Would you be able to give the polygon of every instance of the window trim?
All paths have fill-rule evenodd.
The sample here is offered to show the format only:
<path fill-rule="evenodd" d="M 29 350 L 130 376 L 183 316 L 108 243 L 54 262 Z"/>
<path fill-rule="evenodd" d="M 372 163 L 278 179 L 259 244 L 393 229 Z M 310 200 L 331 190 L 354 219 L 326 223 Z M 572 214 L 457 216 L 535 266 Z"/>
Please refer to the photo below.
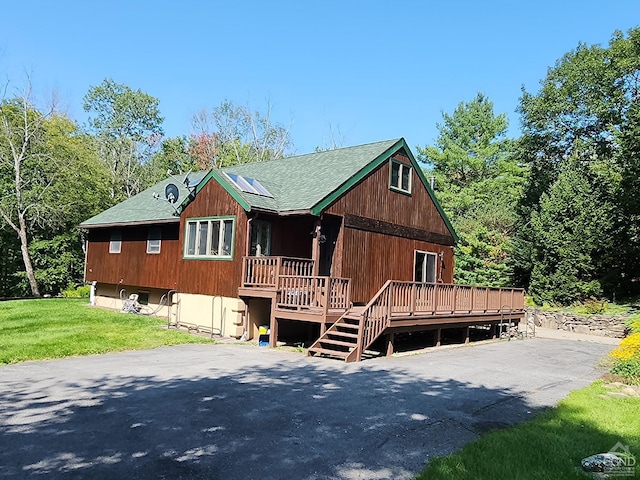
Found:
<path fill-rule="evenodd" d="M 438 254 L 434 252 L 422 250 L 414 249 L 414 282 L 418 282 L 416 275 L 416 265 L 417 257 L 419 253 L 425 255 L 425 260 L 422 268 L 423 268 L 424 281 L 419 283 L 437 283 L 439 277 L 438 274 L 439 267 L 438 262 Z M 427 270 L 429 263 L 427 258 L 431 254 L 434 258 L 434 269 L 433 274 L 434 279 L 433 282 L 427 282 L 428 274 Z"/>
<path fill-rule="evenodd" d="M 194 260 L 213 260 L 232 261 L 234 256 L 235 243 L 236 225 L 236 216 L 213 216 L 211 217 L 197 217 L 187 218 L 185 221 L 183 251 L 183 259 Z M 211 228 L 212 222 L 219 222 L 223 225 L 225 220 L 231 220 L 231 228 L 230 255 L 210 255 L 188 254 L 189 242 L 189 225 L 195 224 L 196 237 L 194 243 L 196 253 L 198 248 L 200 232 L 200 224 L 204 222 L 208 222 L 207 233 L 208 237 L 207 242 L 207 250 L 210 250 Z M 224 240 L 224 229 L 219 229 L 219 242 Z"/>
<path fill-rule="evenodd" d="M 109 251 L 110 254 L 120 254 L 122 249 L 122 230 L 113 230 L 110 232 Z"/>
<path fill-rule="evenodd" d="M 413 179 L 413 166 L 404 162 L 391 158 L 389 164 L 389 189 L 394 191 L 408 195 L 412 195 Z M 402 188 L 402 174 L 404 169 L 408 169 L 408 188 L 406 189 Z M 394 165 L 398 165 L 398 185 L 394 185 L 392 181 L 393 177 L 393 171 Z"/>
<path fill-rule="evenodd" d="M 148 231 L 146 253 L 149 254 L 156 254 L 156 255 L 161 253 L 162 235 L 162 229 L 158 227 L 151 227 Z M 158 242 L 157 247 L 157 251 L 151 249 L 151 243 L 156 241 Z M 152 235 L 156 233 L 158 235 Z"/>

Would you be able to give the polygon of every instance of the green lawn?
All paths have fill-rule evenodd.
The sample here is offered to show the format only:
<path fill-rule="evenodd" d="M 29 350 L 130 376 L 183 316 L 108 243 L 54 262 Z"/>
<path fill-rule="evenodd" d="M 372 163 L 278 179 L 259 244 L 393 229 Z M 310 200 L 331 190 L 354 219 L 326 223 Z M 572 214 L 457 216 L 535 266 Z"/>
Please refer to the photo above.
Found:
<path fill-rule="evenodd" d="M 30 360 L 35 360 L 104 353 L 108 352 L 152 348 L 161 346 L 188 343 L 204 343 L 212 340 L 177 331 L 162 329 L 167 321 L 159 318 L 113 312 L 90 307 L 87 299 L 42 299 L 0 302 L 0 364 L 7 364 Z"/>
<path fill-rule="evenodd" d="M 573 392 L 556 407 L 544 412 L 532 420 L 509 429 L 491 432 L 456 453 L 446 457 L 431 459 L 428 466 L 416 479 L 421 480 L 443 479 L 450 480 L 487 480 L 506 479 L 513 480 L 584 479 L 588 477 L 576 470 L 582 458 L 597 453 L 607 452 L 618 442 L 630 446 L 630 450 L 640 465 L 640 397 L 615 398 L 607 395 L 607 390 L 600 381 L 590 386 Z M 640 478 L 640 466 L 636 466 L 636 478 Z"/>

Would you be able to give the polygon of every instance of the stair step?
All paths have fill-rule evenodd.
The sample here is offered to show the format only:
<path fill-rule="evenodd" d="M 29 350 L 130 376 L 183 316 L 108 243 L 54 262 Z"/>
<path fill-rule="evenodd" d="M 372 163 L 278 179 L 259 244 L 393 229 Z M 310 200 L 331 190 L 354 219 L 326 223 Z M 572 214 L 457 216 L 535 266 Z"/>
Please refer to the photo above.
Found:
<path fill-rule="evenodd" d="M 358 330 L 359 328 L 359 324 L 351 324 L 342 322 L 340 323 L 334 324 L 336 328 L 343 327 L 345 328 Z"/>
<path fill-rule="evenodd" d="M 345 359 L 349 354 L 350 352 L 341 351 L 321 348 L 317 347 L 309 348 L 309 352 L 333 356 Z"/>
<path fill-rule="evenodd" d="M 357 333 L 343 332 L 335 330 L 328 330 L 325 335 L 329 335 L 338 336 L 345 338 L 352 338 L 356 339 L 358 338 L 358 334 Z"/>
<path fill-rule="evenodd" d="M 349 347 L 356 347 L 357 345 L 356 343 L 352 342 L 347 342 L 338 340 L 322 338 L 319 341 L 320 343 L 325 344 L 337 345 Z"/>

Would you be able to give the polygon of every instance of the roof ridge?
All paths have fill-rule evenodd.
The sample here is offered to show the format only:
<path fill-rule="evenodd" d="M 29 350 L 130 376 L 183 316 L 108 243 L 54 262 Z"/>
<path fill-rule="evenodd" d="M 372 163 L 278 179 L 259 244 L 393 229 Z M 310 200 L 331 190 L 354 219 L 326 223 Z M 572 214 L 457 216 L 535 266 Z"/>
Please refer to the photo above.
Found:
<path fill-rule="evenodd" d="M 255 162 L 250 162 L 242 164 L 231 165 L 219 168 L 219 170 L 223 171 L 247 165 L 269 164 L 286 160 L 297 159 L 331 153 L 337 153 L 352 149 L 358 149 L 378 144 L 394 144 L 403 138 L 399 137 L 394 139 L 390 139 L 343 147 L 301 154 L 286 156 L 268 160 Z"/>

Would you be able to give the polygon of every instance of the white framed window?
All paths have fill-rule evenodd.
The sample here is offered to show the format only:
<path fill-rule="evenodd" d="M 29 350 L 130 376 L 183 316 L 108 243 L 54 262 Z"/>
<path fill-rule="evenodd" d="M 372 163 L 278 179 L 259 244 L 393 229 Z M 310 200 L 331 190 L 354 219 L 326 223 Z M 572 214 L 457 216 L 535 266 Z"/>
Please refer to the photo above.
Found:
<path fill-rule="evenodd" d="M 410 165 L 393 160 L 390 161 L 390 181 L 389 183 L 390 189 L 410 194 L 412 190 L 412 168 Z"/>
<path fill-rule="evenodd" d="M 435 283 L 437 276 L 437 256 L 435 253 L 416 250 L 414 254 L 414 282 L 431 283 Z"/>
<path fill-rule="evenodd" d="M 187 219 L 186 226 L 184 250 L 184 258 L 232 259 L 233 254 L 234 226 L 234 217 L 214 217 L 210 218 Z"/>
<path fill-rule="evenodd" d="M 148 232 L 147 246 L 146 253 L 149 254 L 159 254 L 161 251 L 161 229 L 156 227 L 154 228 L 150 228 Z"/>
<path fill-rule="evenodd" d="M 120 230 L 115 230 L 111 232 L 110 236 L 109 249 L 109 253 L 116 254 L 122 253 L 121 252 L 122 238 L 122 234 Z"/>

